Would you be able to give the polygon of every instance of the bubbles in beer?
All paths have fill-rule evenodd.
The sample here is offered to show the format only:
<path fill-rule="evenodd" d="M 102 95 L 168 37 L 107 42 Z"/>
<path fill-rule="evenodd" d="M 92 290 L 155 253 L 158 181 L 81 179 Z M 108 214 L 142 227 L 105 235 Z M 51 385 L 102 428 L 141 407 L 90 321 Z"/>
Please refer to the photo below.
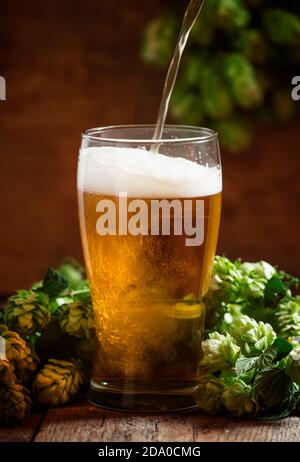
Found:
<path fill-rule="evenodd" d="M 89 147 L 81 150 L 78 181 L 80 200 L 81 229 L 89 278 L 92 292 L 97 334 L 99 341 L 95 371 L 93 375 L 95 382 L 105 380 L 110 383 L 124 380 L 144 383 L 160 386 L 164 380 L 179 384 L 186 380 L 196 380 L 198 364 L 201 356 L 201 337 L 204 324 L 204 310 L 200 297 L 206 292 L 216 246 L 220 215 L 222 183 L 220 169 L 199 164 L 180 157 L 171 157 L 161 154 L 154 155 L 145 149 L 109 147 Z M 182 235 L 151 235 L 120 235 L 99 235 L 96 231 L 96 225 L 99 214 L 96 207 L 100 200 L 108 200 L 114 204 L 118 217 L 120 212 L 119 192 L 127 193 L 129 201 L 141 197 L 150 211 L 152 198 L 172 200 L 176 198 L 184 210 L 185 200 L 196 202 L 200 198 L 204 203 L 203 214 L 205 233 L 203 244 L 195 247 L 187 247 L 185 230 Z M 191 220 L 195 222 L 196 212 L 195 207 L 189 212 Z"/>

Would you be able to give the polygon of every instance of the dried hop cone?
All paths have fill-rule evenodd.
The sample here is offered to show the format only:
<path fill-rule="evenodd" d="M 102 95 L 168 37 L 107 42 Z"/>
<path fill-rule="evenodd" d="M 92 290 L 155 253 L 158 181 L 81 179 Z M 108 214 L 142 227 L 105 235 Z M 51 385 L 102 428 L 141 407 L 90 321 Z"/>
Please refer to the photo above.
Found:
<path fill-rule="evenodd" d="M 5 348 L 5 355 L 7 360 L 16 362 L 21 360 L 25 357 L 26 342 L 22 339 L 18 333 L 12 331 L 4 324 L 0 324 L 0 337 L 4 338 Z"/>
<path fill-rule="evenodd" d="M 8 326 L 23 335 L 29 336 L 38 331 L 42 331 L 50 320 L 50 308 L 48 296 L 41 292 L 30 290 L 19 290 L 16 295 L 9 298 L 5 308 L 4 319 Z"/>
<path fill-rule="evenodd" d="M 0 385 L 0 419 L 9 420 L 22 420 L 30 409 L 31 403 L 29 391 L 26 388 L 19 384 L 10 384 L 6 385 Z"/>
<path fill-rule="evenodd" d="M 50 359 L 43 369 L 38 372 L 35 377 L 32 388 L 35 399 L 41 404 L 58 405 L 67 403 L 71 397 L 77 394 L 83 382 L 83 378 L 82 373 L 78 365 L 75 361 L 67 361 Z"/>
<path fill-rule="evenodd" d="M 27 384 L 32 378 L 34 372 L 37 368 L 39 361 L 38 355 L 36 353 L 33 347 L 26 345 L 24 354 L 23 358 L 19 360 L 16 364 L 15 369 L 16 374 L 19 380 L 23 383 Z"/>
<path fill-rule="evenodd" d="M 2 384 L 10 385 L 8 384 L 13 384 L 16 382 L 16 378 L 14 372 L 13 364 L 6 359 L 0 359 L 0 388 Z"/>
<path fill-rule="evenodd" d="M 60 318 L 60 326 L 63 331 L 71 335 L 78 337 L 84 337 L 88 339 L 91 337 L 93 331 L 94 325 L 92 312 L 92 308 L 91 304 L 80 301 L 76 301 L 69 304 L 63 306 Z"/>

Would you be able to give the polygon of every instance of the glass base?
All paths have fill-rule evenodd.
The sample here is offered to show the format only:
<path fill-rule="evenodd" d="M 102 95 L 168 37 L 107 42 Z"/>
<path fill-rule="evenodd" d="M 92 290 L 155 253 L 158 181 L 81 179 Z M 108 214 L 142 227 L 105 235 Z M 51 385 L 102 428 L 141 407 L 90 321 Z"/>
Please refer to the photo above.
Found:
<path fill-rule="evenodd" d="M 91 379 L 90 389 L 88 396 L 89 402 L 95 405 L 106 409 L 122 411 L 128 411 L 144 413 L 161 413 L 187 411 L 197 409 L 197 405 L 194 398 L 195 384 L 192 385 L 187 383 L 172 389 L 165 387 L 154 390 L 139 386 L 137 389 L 135 382 L 126 382 L 122 387 L 118 387 L 107 382 L 102 382 L 98 383 Z"/>

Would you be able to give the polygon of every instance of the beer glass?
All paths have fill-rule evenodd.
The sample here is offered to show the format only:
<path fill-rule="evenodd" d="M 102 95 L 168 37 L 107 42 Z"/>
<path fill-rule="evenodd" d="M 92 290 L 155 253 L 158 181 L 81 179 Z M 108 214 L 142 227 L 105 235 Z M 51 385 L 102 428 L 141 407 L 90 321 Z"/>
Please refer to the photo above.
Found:
<path fill-rule="evenodd" d="M 89 397 L 90 401 L 103 407 L 147 412 L 179 410 L 195 407 L 194 393 L 199 377 L 199 364 L 202 354 L 201 344 L 203 335 L 205 310 L 202 300 L 208 289 L 218 237 L 221 207 L 222 177 L 217 133 L 205 128 L 165 125 L 162 140 L 153 140 L 154 126 L 121 126 L 90 129 L 83 133 L 78 168 L 78 192 L 81 235 L 87 272 L 91 289 L 97 341 Z"/>

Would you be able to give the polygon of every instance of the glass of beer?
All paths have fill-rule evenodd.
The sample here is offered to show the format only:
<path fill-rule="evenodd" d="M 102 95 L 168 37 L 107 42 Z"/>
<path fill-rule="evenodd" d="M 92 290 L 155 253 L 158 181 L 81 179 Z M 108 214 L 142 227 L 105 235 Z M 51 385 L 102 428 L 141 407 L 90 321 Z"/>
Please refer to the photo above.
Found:
<path fill-rule="evenodd" d="M 78 168 L 78 189 L 81 235 L 86 266 L 91 289 L 97 341 L 89 397 L 90 401 L 103 407 L 125 410 L 156 412 L 195 408 L 194 392 L 199 378 L 199 362 L 202 356 L 201 344 L 203 336 L 205 313 L 203 298 L 208 289 L 217 242 L 220 222 L 222 182 L 218 135 L 210 129 L 187 126 L 165 126 L 162 139 L 153 141 L 154 125 L 122 126 L 90 129 L 83 133 Z"/>

